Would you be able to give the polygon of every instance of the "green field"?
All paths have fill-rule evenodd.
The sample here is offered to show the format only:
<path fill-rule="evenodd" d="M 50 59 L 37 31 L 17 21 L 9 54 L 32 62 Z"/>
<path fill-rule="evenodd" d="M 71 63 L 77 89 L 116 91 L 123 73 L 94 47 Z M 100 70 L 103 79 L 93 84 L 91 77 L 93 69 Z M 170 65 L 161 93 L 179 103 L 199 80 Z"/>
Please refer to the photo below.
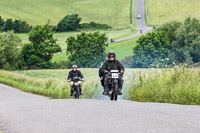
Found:
<path fill-rule="evenodd" d="M 200 19 L 200 1 L 198 0 L 146 0 L 147 4 L 147 16 L 149 23 L 149 24 L 156 25 L 160 25 L 169 21 L 175 20 L 182 21 L 188 16 L 196 17 L 196 18 Z"/>
<path fill-rule="evenodd" d="M 107 24 L 115 28 L 123 28 L 128 26 L 130 22 L 130 8 L 131 0 L 76 0 L 34 0 L 36 1 L 28 0 L 8 0 L 10 1 L 5 0 L 1 0 L 0 3 L 0 16 L 1 16 L 5 19 L 9 18 L 16 19 L 24 20 L 28 22 L 28 23 L 32 25 L 36 25 L 40 24 L 41 25 L 46 24 L 50 19 L 50 24 L 54 25 L 58 23 L 65 15 L 77 13 L 82 18 L 82 22 L 89 22 L 93 21 L 98 23 Z"/>
<path fill-rule="evenodd" d="M 117 56 L 116 56 L 118 60 L 122 60 L 123 59 L 127 56 L 129 56 L 133 54 L 133 49 L 136 45 L 136 42 L 139 37 L 135 37 L 133 38 L 119 42 L 111 43 L 107 49 L 107 51 L 113 51 L 115 52 Z"/>
<path fill-rule="evenodd" d="M 98 31 L 101 33 L 105 33 L 108 38 L 109 41 L 112 37 L 112 39 L 117 39 L 128 36 L 129 35 L 133 34 L 137 32 L 137 30 L 129 29 L 125 29 L 127 30 L 102 30 Z M 66 44 L 66 39 L 71 36 L 77 36 L 75 35 L 82 33 L 80 32 L 64 32 L 62 33 L 54 33 L 54 39 L 55 37 L 58 41 L 56 42 L 61 46 L 62 50 L 66 50 L 67 45 Z M 29 43 L 28 36 L 28 34 L 18 34 L 18 35 L 22 41 L 23 44 L 28 43 Z"/>

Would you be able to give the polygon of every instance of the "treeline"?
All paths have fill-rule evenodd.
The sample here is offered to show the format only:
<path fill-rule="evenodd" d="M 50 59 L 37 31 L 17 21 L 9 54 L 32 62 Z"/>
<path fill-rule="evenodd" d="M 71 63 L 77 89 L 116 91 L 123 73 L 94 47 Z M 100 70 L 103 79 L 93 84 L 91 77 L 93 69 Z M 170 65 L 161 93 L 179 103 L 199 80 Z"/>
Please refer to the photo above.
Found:
<path fill-rule="evenodd" d="M 5 32 L 13 30 L 15 33 L 27 33 L 31 30 L 32 26 L 31 26 L 25 21 L 15 19 L 17 20 L 14 20 L 10 19 L 4 20 L 0 15 L 0 31 L 5 31 Z"/>
<path fill-rule="evenodd" d="M 157 67 L 165 67 L 169 65 L 176 65 L 180 63 L 192 64 L 195 63 L 200 62 L 200 21 L 197 19 L 189 17 L 187 17 L 183 23 L 177 21 L 173 21 L 169 22 L 154 30 L 146 34 L 141 36 L 137 41 L 137 45 L 133 50 L 133 56 L 126 57 L 122 62 L 128 67 L 140 68 Z"/>
<path fill-rule="evenodd" d="M 112 27 L 106 24 L 102 24 L 93 22 L 87 23 L 82 23 L 82 24 L 80 23 L 82 19 L 82 18 L 77 15 L 79 14 L 70 14 L 72 15 L 67 15 L 60 21 L 59 22 L 56 26 L 53 27 L 53 31 L 62 32 L 70 31 L 81 30 L 89 30 L 104 29 L 111 29 Z"/>
<path fill-rule="evenodd" d="M 60 20 L 56 26 L 52 25 L 50 26 L 53 31 L 56 32 L 65 32 L 70 31 L 85 30 L 89 30 L 106 29 L 111 29 L 112 27 L 106 24 L 102 24 L 93 22 L 87 23 L 80 23 L 82 19 L 82 18 L 77 15 L 79 14 L 72 14 L 70 15 L 66 15 L 61 21 Z M 26 21 L 18 20 L 14 20 L 10 19 L 4 20 L 0 15 L 0 31 L 4 31 L 5 32 L 13 30 L 16 33 L 27 33 L 31 31 L 32 27 Z"/>

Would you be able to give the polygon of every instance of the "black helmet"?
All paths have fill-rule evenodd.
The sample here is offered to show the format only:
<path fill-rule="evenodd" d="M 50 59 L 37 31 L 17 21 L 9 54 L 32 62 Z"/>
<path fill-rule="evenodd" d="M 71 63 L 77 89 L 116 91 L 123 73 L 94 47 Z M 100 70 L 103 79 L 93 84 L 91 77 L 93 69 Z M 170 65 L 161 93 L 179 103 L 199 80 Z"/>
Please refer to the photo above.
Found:
<path fill-rule="evenodd" d="M 114 51 L 109 51 L 108 54 L 108 59 L 110 55 L 114 55 L 114 60 L 116 57 L 116 55 Z"/>
<path fill-rule="evenodd" d="M 72 68 L 77 68 L 77 65 L 73 64 L 75 65 L 72 65 Z"/>

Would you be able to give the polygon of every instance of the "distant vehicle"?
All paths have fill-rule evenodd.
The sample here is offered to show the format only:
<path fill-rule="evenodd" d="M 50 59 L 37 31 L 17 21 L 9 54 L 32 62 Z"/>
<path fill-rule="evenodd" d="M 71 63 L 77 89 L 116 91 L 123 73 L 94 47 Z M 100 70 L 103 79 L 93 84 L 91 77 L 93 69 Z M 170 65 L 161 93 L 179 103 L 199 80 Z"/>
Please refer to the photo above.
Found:
<path fill-rule="evenodd" d="M 137 16 L 137 19 L 141 19 L 141 15 L 139 13 Z"/>

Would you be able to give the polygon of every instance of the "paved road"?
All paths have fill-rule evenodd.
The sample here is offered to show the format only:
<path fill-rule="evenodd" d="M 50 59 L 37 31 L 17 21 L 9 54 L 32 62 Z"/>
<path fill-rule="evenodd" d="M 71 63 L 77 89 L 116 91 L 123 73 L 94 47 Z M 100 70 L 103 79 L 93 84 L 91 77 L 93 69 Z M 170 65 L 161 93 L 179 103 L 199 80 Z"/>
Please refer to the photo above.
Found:
<path fill-rule="evenodd" d="M 0 131 L 4 131 L 6 133 L 72 133 L 116 133 L 134 133 L 132 132 L 141 133 L 200 133 L 200 106 L 187 106 L 170 104 L 150 103 L 143 103 L 124 100 L 115 101 L 103 100 L 88 100 L 90 99 L 68 100 L 65 99 L 61 100 L 55 100 L 44 97 L 23 92 L 17 89 L 0 84 Z"/>
<path fill-rule="evenodd" d="M 135 11 L 135 15 L 136 17 L 139 13 L 141 15 L 141 19 L 136 19 L 135 17 L 136 21 L 137 29 L 139 30 L 138 32 L 134 34 L 127 37 L 116 40 L 115 40 L 116 42 L 125 40 L 141 35 L 140 30 L 142 30 L 142 34 L 146 33 L 147 32 L 151 29 L 152 29 L 151 27 L 147 27 L 146 25 L 145 18 L 145 5 L 144 0 L 136 0 L 136 6 L 135 4 L 136 8 Z"/>

